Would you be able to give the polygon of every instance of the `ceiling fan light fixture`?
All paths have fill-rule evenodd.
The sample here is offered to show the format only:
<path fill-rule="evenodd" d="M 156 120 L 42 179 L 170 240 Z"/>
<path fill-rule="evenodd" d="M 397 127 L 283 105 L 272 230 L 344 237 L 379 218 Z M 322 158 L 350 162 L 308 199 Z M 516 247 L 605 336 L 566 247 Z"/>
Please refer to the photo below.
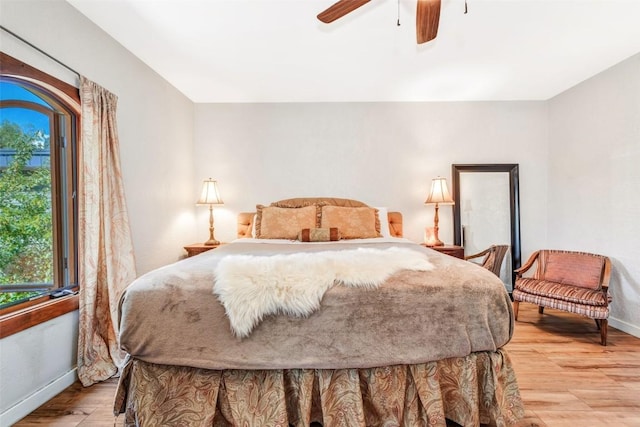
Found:
<path fill-rule="evenodd" d="M 436 38 L 439 24 L 441 5 L 441 0 L 417 0 L 416 23 L 416 36 L 418 44 L 425 43 Z M 316 16 L 323 23 L 330 23 L 340 18 L 357 9 L 371 0 L 339 0 Z M 397 25 L 400 25 L 399 16 L 398 17 Z"/>

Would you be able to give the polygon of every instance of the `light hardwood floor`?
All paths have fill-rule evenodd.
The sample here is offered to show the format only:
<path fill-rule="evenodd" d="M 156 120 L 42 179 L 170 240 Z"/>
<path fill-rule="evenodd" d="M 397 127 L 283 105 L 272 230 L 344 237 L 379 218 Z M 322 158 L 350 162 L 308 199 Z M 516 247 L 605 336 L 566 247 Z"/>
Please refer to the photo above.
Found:
<path fill-rule="evenodd" d="M 514 364 L 527 416 L 518 426 L 576 427 L 589 426 L 640 427 L 640 339 L 610 328 L 607 347 L 599 345 L 599 334 L 592 320 L 546 308 L 544 315 L 538 314 L 536 306 L 522 302 L 513 340 L 507 346 L 507 350 Z M 85 389 L 76 383 L 15 425 L 20 427 L 37 426 L 105 426 L 122 425 L 123 417 L 115 418 L 111 413 L 112 400 L 116 385 L 115 379 Z"/>

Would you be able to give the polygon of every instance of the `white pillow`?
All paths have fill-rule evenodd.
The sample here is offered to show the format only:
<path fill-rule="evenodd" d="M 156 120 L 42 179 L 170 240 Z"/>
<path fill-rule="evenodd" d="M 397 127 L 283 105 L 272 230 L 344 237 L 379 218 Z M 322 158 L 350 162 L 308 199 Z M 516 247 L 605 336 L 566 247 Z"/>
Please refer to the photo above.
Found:
<path fill-rule="evenodd" d="M 380 225 L 380 233 L 383 238 L 388 238 L 392 237 L 389 226 L 388 211 L 387 207 L 376 207 L 378 210 L 378 214 Z"/>

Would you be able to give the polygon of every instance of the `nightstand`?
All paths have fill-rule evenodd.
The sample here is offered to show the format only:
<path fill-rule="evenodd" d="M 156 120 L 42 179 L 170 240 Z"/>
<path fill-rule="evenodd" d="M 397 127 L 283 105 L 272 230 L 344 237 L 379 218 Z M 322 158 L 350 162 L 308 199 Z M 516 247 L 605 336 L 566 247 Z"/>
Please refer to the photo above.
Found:
<path fill-rule="evenodd" d="M 452 245 L 436 246 L 428 246 L 424 243 L 421 243 L 421 245 L 437 251 L 457 258 L 464 259 L 464 248 L 461 246 Z"/>
<path fill-rule="evenodd" d="M 190 245 L 184 246 L 184 250 L 185 249 L 187 253 L 187 257 L 191 257 L 210 250 L 215 249 L 222 245 L 224 243 L 222 243 L 218 245 L 205 245 L 202 243 L 195 243 Z"/>

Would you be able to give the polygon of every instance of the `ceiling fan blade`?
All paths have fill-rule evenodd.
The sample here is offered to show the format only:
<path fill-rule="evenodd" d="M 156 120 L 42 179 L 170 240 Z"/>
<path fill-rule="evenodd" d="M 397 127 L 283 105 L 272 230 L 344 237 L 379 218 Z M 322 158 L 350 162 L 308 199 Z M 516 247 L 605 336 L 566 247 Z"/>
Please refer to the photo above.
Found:
<path fill-rule="evenodd" d="M 342 17 L 370 1 L 371 0 L 340 0 L 316 16 L 319 20 L 325 23 L 330 23 L 337 19 Z"/>
<path fill-rule="evenodd" d="M 427 42 L 436 38 L 438 30 L 441 5 L 441 0 L 417 0 L 416 29 L 417 43 L 420 44 Z"/>

